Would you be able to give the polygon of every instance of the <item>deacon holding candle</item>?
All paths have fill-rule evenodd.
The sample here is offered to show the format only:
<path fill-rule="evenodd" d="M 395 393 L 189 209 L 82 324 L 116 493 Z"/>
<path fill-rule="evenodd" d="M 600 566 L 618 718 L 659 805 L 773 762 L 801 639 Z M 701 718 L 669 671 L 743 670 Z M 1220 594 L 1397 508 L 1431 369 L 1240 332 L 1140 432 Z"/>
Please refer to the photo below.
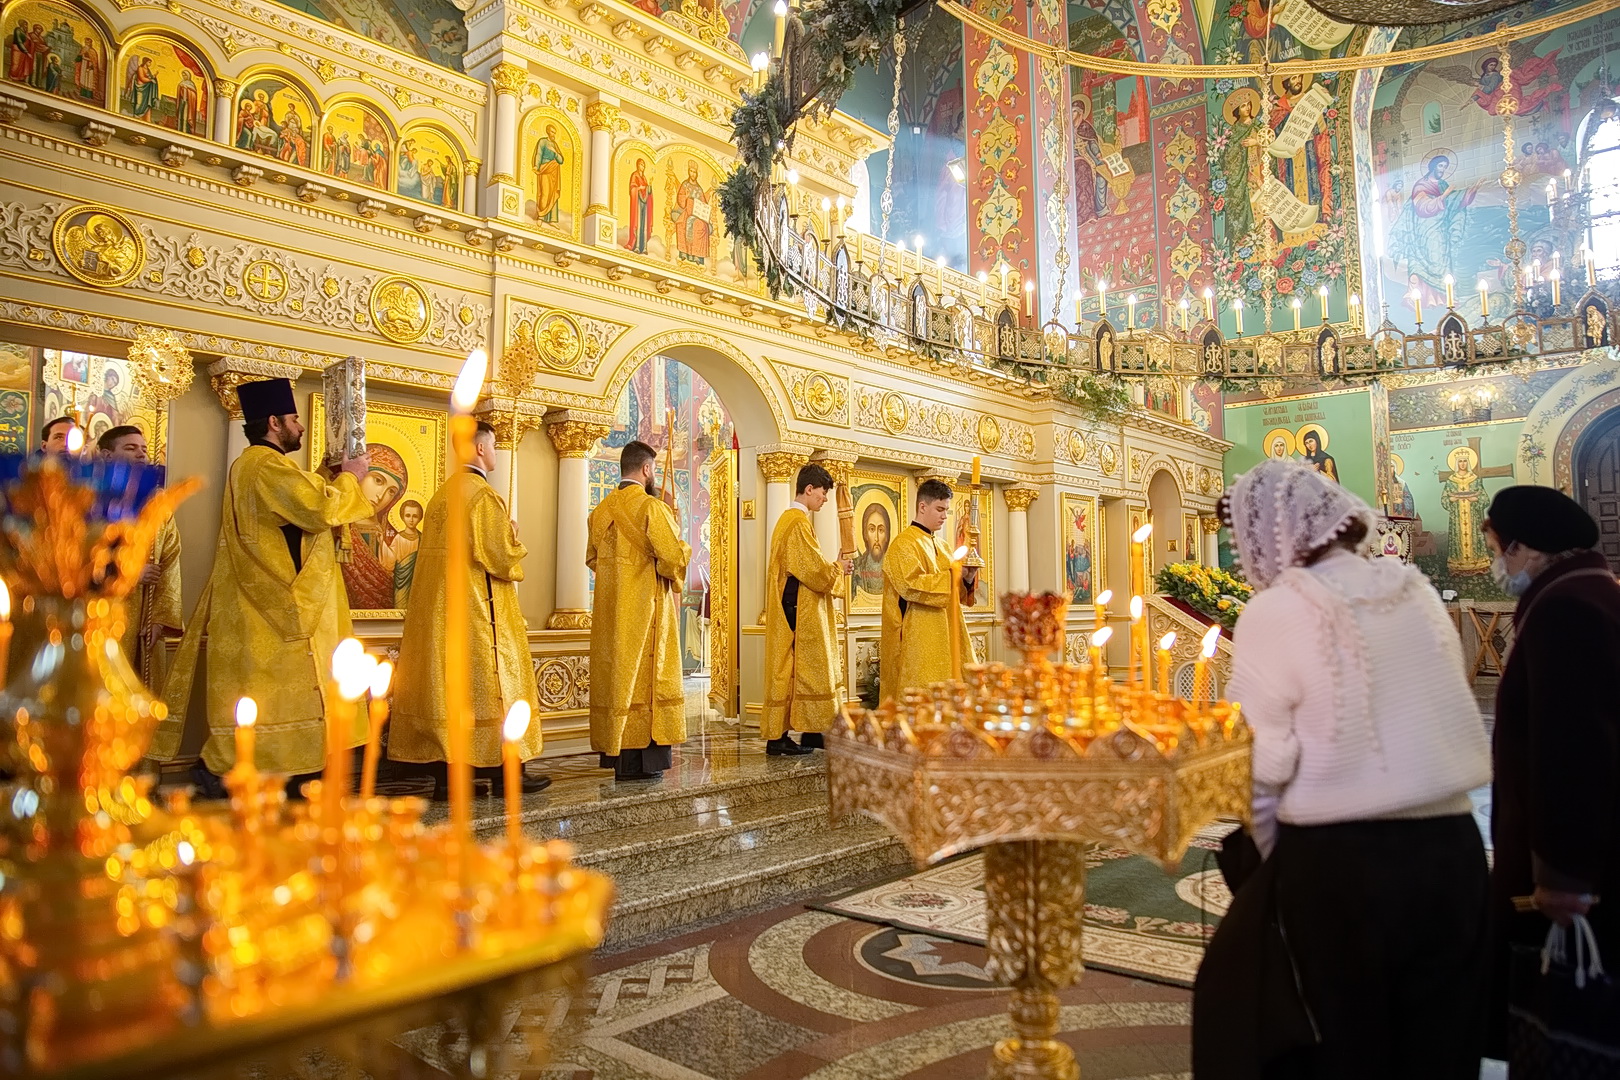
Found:
<path fill-rule="evenodd" d="M 953 497 L 952 487 L 938 479 L 927 479 L 918 486 L 914 521 L 891 543 L 882 563 L 884 584 L 879 664 L 880 694 L 885 699 L 899 697 L 905 689 L 962 677 L 961 670 L 951 670 L 952 637 L 954 632 L 963 663 L 975 663 L 972 648 L 960 610 L 961 599 L 971 597 L 977 583 L 977 568 L 963 567 L 954 605 L 952 553 L 940 532 L 948 518 Z"/>
<path fill-rule="evenodd" d="M 130 595 L 129 608 L 121 647 L 132 668 L 155 695 L 162 695 L 167 675 L 167 652 L 164 639 L 181 637 L 184 628 L 181 588 L 181 543 L 177 523 L 171 514 L 160 527 L 136 589 Z M 147 442 L 139 427 L 121 424 L 105 431 L 96 442 L 102 459 L 144 466 L 148 463 Z"/>
<path fill-rule="evenodd" d="M 505 501 L 487 479 L 497 460 L 495 428 L 479 421 L 472 442 L 472 461 L 440 487 L 426 505 L 410 598 L 401 638 L 388 751 L 390 760 L 431 765 L 435 781 L 435 800 L 448 797 L 451 703 L 446 698 L 446 665 L 459 664 L 465 669 L 472 696 L 468 750 L 475 777 L 497 783 L 503 763 L 502 723 L 509 710 L 520 701 L 535 709 L 539 699 L 528 644 L 528 626 L 518 604 L 517 583 L 523 580 L 527 548 L 518 540 Z M 452 579 L 448 543 L 447 518 L 459 504 L 465 517 L 470 554 Z M 465 595 L 468 615 L 466 641 L 451 642 L 446 634 L 448 593 L 455 588 Z M 522 762 L 539 757 L 542 739 L 539 725 L 530 726 L 517 748 Z M 525 775 L 522 790 L 536 793 L 550 784 L 548 776 Z"/>
<path fill-rule="evenodd" d="M 249 445 L 230 467 L 223 495 L 221 534 L 210 579 L 191 616 L 163 693 L 170 713 L 160 724 L 149 755 L 158 761 L 178 756 L 202 639 L 209 640 L 205 715 L 210 733 L 192 777 L 200 797 L 224 798 L 219 779 L 235 763 L 235 704 L 241 695 L 252 696 L 260 706 L 255 749 L 261 770 L 290 774 L 290 795 L 320 770 L 325 754 L 325 718 L 334 706 L 328 663 L 339 641 L 350 635 L 349 603 L 340 570 L 334 529 L 371 517 L 374 509 L 359 485 L 368 470 L 367 458 L 345 459 L 334 477 L 303 470 L 288 456 L 301 448 L 303 431 L 289 380 L 273 379 L 242 384 L 237 392 Z M 349 749 L 366 742 L 366 723 L 359 719 L 341 736 Z"/>
<path fill-rule="evenodd" d="M 642 441 L 630 441 L 620 453 L 620 485 L 590 512 L 586 564 L 596 574 L 591 635 L 590 727 L 592 748 L 599 753 L 602 768 L 613 768 L 618 781 L 655 779 L 672 765 L 672 746 L 685 741 L 686 729 L 677 620 L 679 590 L 683 587 L 692 548 L 680 539 L 674 512 L 655 495 L 656 450 Z"/>
<path fill-rule="evenodd" d="M 824 747 L 823 734 L 830 728 L 839 704 L 839 676 L 833 599 L 852 572 L 853 564 L 848 556 L 835 563 L 822 556 L 811 516 L 825 505 L 834 482 L 825 467 L 811 462 L 798 470 L 795 498 L 774 527 L 768 555 L 765 631 L 766 695 L 760 718 L 768 756 L 803 755 Z M 790 729 L 803 733 L 798 743 L 788 736 Z"/>

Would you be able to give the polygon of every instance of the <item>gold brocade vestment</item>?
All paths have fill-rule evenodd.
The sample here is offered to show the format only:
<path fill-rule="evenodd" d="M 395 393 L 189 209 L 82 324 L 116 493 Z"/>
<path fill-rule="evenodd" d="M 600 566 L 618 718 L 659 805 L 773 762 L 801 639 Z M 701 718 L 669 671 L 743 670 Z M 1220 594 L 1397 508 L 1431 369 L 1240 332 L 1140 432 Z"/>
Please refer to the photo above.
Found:
<path fill-rule="evenodd" d="M 773 531 L 767 568 L 765 636 L 766 690 L 760 728 L 765 739 L 780 738 L 789 729 L 819 733 L 829 730 L 838 705 L 837 655 L 833 595 L 843 580 L 838 565 L 823 558 L 808 512 L 796 502 L 781 515 Z M 794 625 L 790 628 L 783 604 L 783 593 L 790 576 L 798 580 Z"/>
<path fill-rule="evenodd" d="M 608 756 L 656 743 L 675 746 L 685 741 L 686 731 L 676 610 L 692 549 L 678 537 L 675 519 L 668 507 L 636 485 L 625 485 L 605 497 L 590 513 L 586 564 L 595 574 L 590 656 L 590 720 L 592 749 Z"/>
<path fill-rule="evenodd" d="M 469 618 L 467 643 L 454 659 L 467 663 L 473 705 L 469 763 L 476 767 L 494 767 L 502 764 L 502 724 L 507 711 L 517 700 L 527 701 L 536 716 L 519 745 L 520 760 L 538 756 L 542 742 L 535 675 L 528 645 L 528 627 L 519 607 L 516 583 L 522 580 L 526 548 L 515 538 L 505 502 L 484 476 L 469 470 L 448 480 L 427 504 L 399 652 L 388 749 L 389 759 L 410 762 L 448 761 L 449 715 L 444 694 L 444 670 L 450 658 L 445 632 L 448 589 L 455 586 L 466 592 Z M 446 531 L 452 484 L 465 487 L 469 521 L 470 561 L 464 581 L 449 582 Z"/>
<path fill-rule="evenodd" d="M 203 636 L 207 638 L 206 714 L 209 732 L 202 757 L 209 770 L 222 775 L 235 764 L 234 709 L 240 696 L 252 696 L 258 705 L 255 763 L 264 771 L 299 774 L 320 769 L 325 759 L 325 723 L 332 651 L 351 632 L 348 599 L 338 565 L 333 529 L 370 516 L 373 509 L 353 477 L 342 473 L 333 480 L 305 471 L 270 445 L 253 444 L 243 451 L 230 469 L 223 499 L 221 533 L 210 579 L 190 619 L 164 693 L 169 710 L 154 739 L 150 756 L 163 761 L 177 755 Z M 302 530 L 301 567 L 296 573 L 283 525 Z M 367 738 L 365 709 L 357 709 L 347 745 L 361 745 Z"/>
<path fill-rule="evenodd" d="M 120 645 L 132 668 L 155 696 L 162 696 L 167 676 L 166 630 L 178 633 L 183 630 L 180 532 L 171 516 L 160 526 L 148 563 L 157 567 L 159 576 L 155 583 L 136 587 L 126 600 L 126 624 Z"/>
<path fill-rule="evenodd" d="M 904 690 L 962 676 L 950 671 L 950 595 L 952 584 L 950 553 L 941 539 L 914 523 L 903 530 L 889 548 L 883 562 L 884 587 L 879 662 L 880 693 L 883 699 L 899 698 Z M 963 664 L 974 663 L 974 655 L 964 619 L 958 616 L 958 630 Z"/>

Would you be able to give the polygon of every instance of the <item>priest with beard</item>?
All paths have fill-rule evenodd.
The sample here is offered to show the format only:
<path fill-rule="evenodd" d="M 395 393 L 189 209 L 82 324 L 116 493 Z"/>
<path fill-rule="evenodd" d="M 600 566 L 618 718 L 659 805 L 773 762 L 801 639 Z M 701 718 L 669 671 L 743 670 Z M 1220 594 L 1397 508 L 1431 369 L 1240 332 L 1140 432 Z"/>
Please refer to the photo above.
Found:
<path fill-rule="evenodd" d="M 179 636 L 183 629 L 180 557 L 181 541 L 178 527 L 172 514 L 160 527 L 135 591 L 131 593 L 125 630 L 121 640 L 122 652 L 143 683 L 156 695 L 162 696 L 167 676 L 166 638 Z M 120 425 L 109 429 L 98 439 L 97 446 L 103 459 L 145 466 L 148 462 L 147 442 L 141 430 L 133 425 Z"/>
<path fill-rule="evenodd" d="M 619 486 L 593 509 L 589 517 L 586 565 L 596 574 L 591 631 L 590 729 L 592 749 L 599 753 L 602 768 L 613 768 L 617 780 L 656 780 L 673 762 L 671 747 L 685 741 L 686 733 L 677 612 L 692 548 L 680 539 L 674 512 L 653 494 L 656 452 L 644 442 L 631 441 L 621 450 Z"/>
<path fill-rule="evenodd" d="M 289 456 L 301 448 L 303 431 L 288 379 L 273 379 L 242 384 L 237 391 L 249 444 L 229 469 L 222 504 L 221 534 L 210 579 L 191 616 L 164 693 L 169 712 L 152 742 L 151 757 L 160 761 L 177 757 L 202 641 L 209 641 L 204 709 L 209 733 L 193 778 L 202 797 L 223 797 L 220 779 L 235 763 L 235 711 L 238 698 L 250 696 L 258 705 L 255 763 L 261 771 L 290 774 L 289 794 L 297 795 L 303 782 L 318 775 L 326 755 L 326 716 L 334 705 L 330 663 L 335 646 L 351 633 L 348 596 L 340 573 L 334 530 L 368 517 L 373 511 L 359 484 L 369 465 L 364 457 L 344 460 L 333 477 L 301 469 Z M 350 748 L 366 742 L 366 721 L 362 709 L 343 738 Z"/>
<path fill-rule="evenodd" d="M 883 697 L 899 699 L 906 689 L 962 677 L 962 672 L 950 670 L 952 554 L 940 532 L 949 516 L 954 491 L 939 479 L 928 479 L 919 484 L 914 519 L 890 545 L 883 563 L 884 584 L 879 661 L 880 692 Z M 973 650 L 960 609 L 955 613 L 963 663 L 974 663 Z M 977 568 L 964 568 L 961 586 L 963 609 L 970 603 L 976 584 Z"/>
<path fill-rule="evenodd" d="M 452 658 L 467 665 L 472 701 L 469 757 L 478 779 L 499 780 L 503 758 L 502 724 L 509 709 L 520 700 L 538 713 L 537 685 L 528 645 L 528 626 L 520 610 L 517 591 L 527 550 L 518 540 L 504 500 L 487 479 L 496 462 L 496 434 L 493 426 L 479 421 L 473 441 L 473 460 L 461 474 L 450 477 L 428 502 L 400 644 L 388 745 L 389 760 L 432 765 L 436 799 L 446 798 L 450 707 L 445 697 L 445 666 Z M 449 513 L 457 502 L 456 487 L 468 517 L 469 562 L 461 580 L 451 580 L 446 538 Z M 447 599 L 452 588 L 464 593 L 469 614 L 467 641 L 452 643 L 445 638 Z M 531 722 L 517 750 L 524 762 L 540 755 L 541 725 Z M 521 785 L 526 794 L 542 790 L 551 783 L 549 777 L 525 774 Z"/>

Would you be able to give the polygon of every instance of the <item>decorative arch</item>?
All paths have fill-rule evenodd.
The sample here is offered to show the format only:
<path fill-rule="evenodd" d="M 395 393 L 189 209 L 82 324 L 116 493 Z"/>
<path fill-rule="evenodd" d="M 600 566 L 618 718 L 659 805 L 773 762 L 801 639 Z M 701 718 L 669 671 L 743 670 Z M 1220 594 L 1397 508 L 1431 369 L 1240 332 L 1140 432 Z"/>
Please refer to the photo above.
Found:
<path fill-rule="evenodd" d="M 117 58 L 111 70 L 108 106 L 121 114 L 181 133 L 207 138 L 211 133 L 215 73 L 203 50 L 186 38 L 163 29 L 142 30 L 128 35 L 118 49 Z"/>
<path fill-rule="evenodd" d="M 1161 568 L 1173 562 L 1184 561 L 1187 555 L 1179 551 L 1186 503 L 1175 467 L 1169 460 L 1159 457 L 1154 459 L 1144 471 L 1145 481 L 1143 489 L 1154 526 L 1152 537 L 1152 566 Z M 1171 543 L 1176 543 L 1177 550 L 1171 550 Z"/>
<path fill-rule="evenodd" d="M 255 152 L 290 164 L 309 167 L 314 163 L 314 142 L 320 101 L 306 84 L 283 70 L 271 67 L 252 68 L 240 77 L 232 124 L 231 141 L 238 149 Z"/>
<path fill-rule="evenodd" d="M 323 174 L 386 191 L 394 190 L 396 141 L 393 124 L 384 111 L 370 100 L 356 96 L 341 96 L 328 101 L 322 118 L 316 166 Z"/>
<path fill-rule="evenodd" d="M 676 359 L 701 375 L 725 402 L 741 446 L 757 446 L 781 441 L 787 431 L 786 414 L 781 388 L 760 364 L 719 336 L 697 330 L 675 330 L 657 334 L 633 348 L 619 361 L 603 391 L 604 408 L 611 411 L 634 372 L 650 358 L 659 354 Z"/>
<path fill-rule="evenodd" d="M 582 144 L 576 120 L 553 106 L 538 106 L 526 112 L 521 123 L 518 176 L 524 195 L 524 216 L 543 228 L 554 230 L 573 239 L 579 239 L 583 216 L 581 212 L 583 163 Z"/>
<path fill-rule="evenodd" d="M 441 126 L 428 121 L 417 121 L 406 125 L 399 137 L 399 147 L 394 167 L 395 193 L 451 209 L 461 208 L 462 187 L 466 173 L 467 155 L 462 143 Z M 408 181 L 413 169 L 421 183 L 413 185 Z"/>
<path fill-rule="evenodd" d="M 1555 486 L 1568 493 L 1572 490 L 1572 453 L 1576 440 L 1589 424 L 1606 410 L 1598 400 L 1613 392 L 1620 375 L 1620 352 L 1608 347 L 1602 353 L 1603 358 L 1574 369 L 1539 397 L 1524 420 L 1515 465 L 1515 482 Z"/>
<path fill-rule="evenodd" d="M 0 71 L 6 81 L 17 83 L 78 103 L 107 108 L 112 35 L 98 17 L 81 7 L 59 0 L 17 0 L 6 6 L 0 25 L 0 40 L 5 44 L 0 54 Z"/>

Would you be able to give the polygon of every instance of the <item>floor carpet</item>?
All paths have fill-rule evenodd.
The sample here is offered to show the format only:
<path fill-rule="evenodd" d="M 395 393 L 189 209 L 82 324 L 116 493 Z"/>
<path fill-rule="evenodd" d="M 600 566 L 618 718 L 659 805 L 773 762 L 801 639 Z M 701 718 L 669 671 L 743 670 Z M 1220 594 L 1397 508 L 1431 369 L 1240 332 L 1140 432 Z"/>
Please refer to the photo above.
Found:
<path fill-rule="evenodd" d="M 1235 826 L 1219 822 L 1200 831 L 1174 874 L 1167 874 L 1157 863 L 1123 850 L 1095 846 L 1088 853 L 1083 948 L 1087 966 L 1179 986 L 1192 986 L 1206 943 L 1229 905 L 1231 896 L 1213 858 L 1223 836 Z M 979 945 L 987 938 L 982 857 L 975 853 L 812 905 L 831 913 Z"/>

